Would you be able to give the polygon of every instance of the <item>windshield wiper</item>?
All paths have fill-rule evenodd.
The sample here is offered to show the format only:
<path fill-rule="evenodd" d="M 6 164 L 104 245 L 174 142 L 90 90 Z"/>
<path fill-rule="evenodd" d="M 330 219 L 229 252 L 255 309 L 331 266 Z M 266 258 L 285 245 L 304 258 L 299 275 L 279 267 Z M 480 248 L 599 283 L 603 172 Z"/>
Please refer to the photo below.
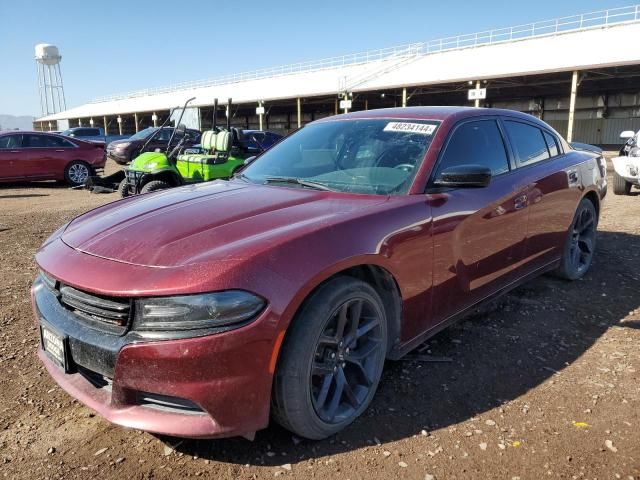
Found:
<path fill-rule="evenodd" d="M 320 182 L 293 177 L 283 177 L 271 176 L 265 178 L 264 182 L 265 184 L 274 183 L 286 183 L 298 185 L 318 190 L 329 191 L 336 191 L 325 184 Z"/>
<path fill-rule="evenodd" d="M 234 180 L 235 179 L 240 179 L 247 183 L 252 183 L 248 176 L 247 176 L 243 173 L 237 173 L 233 175 Z"/>

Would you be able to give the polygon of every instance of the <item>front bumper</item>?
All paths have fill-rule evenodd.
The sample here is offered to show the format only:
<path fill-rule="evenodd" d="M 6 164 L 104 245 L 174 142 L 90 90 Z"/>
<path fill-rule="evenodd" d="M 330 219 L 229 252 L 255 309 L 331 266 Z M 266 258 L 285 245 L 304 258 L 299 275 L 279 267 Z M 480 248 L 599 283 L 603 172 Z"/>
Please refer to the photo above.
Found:
<path fill-rule="evenodd" d="M 640 185 L 640 157 L 622 156 L 611 159 L 615 170 L 615 171 L 619 176 L 623 177 L 626 181 L 636 185 Z"/>
<path fill-rule="evenodd" d="M 67 392 L 111 422 L 122 426 L 179 437 L 208 438 L 239 436 L 252 437 L 255 431 L 266 427 L 268 423 L 275 340 L 273 336 L 274 315 L 267 309 L 251 324 L 228 332 L 189 339 L 153 341 L 142 339 L 132 331 L 122 335 L 106 334 L 80 322 L 72 311 L 64 307 L 42 281 L 36 280 L 32 288 L 32 299 L 36 322 L 50 326 L 67 339 L 69 365 L 68 373 L 51 360 L 41 346 L 38 355 L 55 381 Z"/>
<path fill-rule="evenodd" d="M 112 159 L 117 163 L 123 165 L 127 164 L 129 161 L 129 156 L 127 150 L 117 150 L 113 149 L 111 150 L 107 149 L 107 157 Z"/>

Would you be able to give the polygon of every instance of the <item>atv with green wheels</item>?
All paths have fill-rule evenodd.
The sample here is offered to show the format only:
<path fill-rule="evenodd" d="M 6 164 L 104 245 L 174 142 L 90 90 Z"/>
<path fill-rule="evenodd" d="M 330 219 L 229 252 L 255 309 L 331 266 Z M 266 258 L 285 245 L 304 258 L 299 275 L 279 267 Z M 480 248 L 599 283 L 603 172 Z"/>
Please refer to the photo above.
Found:
<path fill-rule="evenodd" d="M 229 178 L 242 166 L 247 158 L 255 155 L 245 145 L 242 130 L 230 127 L 230 115 L 227 116 L 227 129 L 216 129 L 214 113 L 213 130 L 204 132 L 201 138 L 201 146 L 200 150 L 188 149 L 181 154 L 185 134 L 172 150 L 169 146 L 166 152 L 145 152 L 134 159 L 125 171 L 125 179 L 120 183 L 119 191 L 122 197 L 151 192 L 187 184 Z M 180 123 L 182 115 L 174 132 L 180 134 L 184 128 Z M 227 110 L 231 110 L 231 98 Z M 217 110 L 217 98 L 214 103 Z"/>

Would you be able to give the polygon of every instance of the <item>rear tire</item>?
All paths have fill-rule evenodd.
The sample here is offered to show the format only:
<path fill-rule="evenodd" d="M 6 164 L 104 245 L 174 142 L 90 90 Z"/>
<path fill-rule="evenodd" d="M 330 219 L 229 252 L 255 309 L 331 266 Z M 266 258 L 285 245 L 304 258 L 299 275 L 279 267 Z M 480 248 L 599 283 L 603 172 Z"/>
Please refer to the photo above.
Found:
<path fill-rule="evenodd" d="M 368 284 L 354 278 L 344 276 L 335 278 L 320 286 L 305 302 L 290 326 L 283 344 L 274 380 L 272 399 L 272 413 L 275 420 L 285 428 L 304 438 L 319 440 L 337 433 L 358 418 L 369 405 L 376 391 L 383 370 L 387 341 L 387 322 L 382 301 L 376 291 Z"/>
<path fill-rule="evenodd" d="M 584 276 L 589 269 L 591 265 L 596 244 L 596 238 L 598 218 L 595 206 L 590 200 L 583 198 L 577 209 L 572 223 L 567 235 L 560 266 L 555 272 L 558 276 L 567 280 L 575 280 Z"/>
<path fill-rule="evenodd" d="M 64 171 L 64 176 L 66 183 L 73 187 L 84 185 L 87 180 L 93 173 L 92 167 L 87 163 L 81 160 L 74 160 L 67 165 Z"/>
<path fill-rule="evenodd" d="M 631 191 L 632 184 L 624 179 L 625 178 L 621 176 L 616 172 L 614 170 L 613 177 L 613 191 L 615 195 L 629 195 Z"/>
<path fill-rule="evenodd" d="M 127 179 L 125 177 L 120 183 L 118 189 L 118 193 L 120 194 L 121 198 L 126 198 L 131 195 L 130 194 L 129 192 Z"/>
<path fill-rule="evenodd" d="M 164 181 L 158 180 L 154 180 L 149 182 L 143 186 L 140 193 L 143 194 L 161 190 L 172 188 L 172 185 Z"/>

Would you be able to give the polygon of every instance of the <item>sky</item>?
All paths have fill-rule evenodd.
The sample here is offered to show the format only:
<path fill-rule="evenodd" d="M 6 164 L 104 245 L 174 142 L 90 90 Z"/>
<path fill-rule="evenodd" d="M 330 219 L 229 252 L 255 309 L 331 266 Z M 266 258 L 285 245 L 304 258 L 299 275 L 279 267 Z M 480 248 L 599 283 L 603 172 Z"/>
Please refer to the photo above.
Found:
<path fill-rule="evenodd" d="M 633 1 L 558 0 L 518 1 L 485 0 L 481 1 L 380 0 L 264 1 L 148 0 L 62 1 L 0 0 L 0 114 L 40 116 L 33 46 L 39 43 L 52 43 L 59 47 L 62 58 L 61 66 L 68 108 L 79 105 L 99 96 L 273 66 L 422 41 L 605 9 L 633 5 Z"/>

